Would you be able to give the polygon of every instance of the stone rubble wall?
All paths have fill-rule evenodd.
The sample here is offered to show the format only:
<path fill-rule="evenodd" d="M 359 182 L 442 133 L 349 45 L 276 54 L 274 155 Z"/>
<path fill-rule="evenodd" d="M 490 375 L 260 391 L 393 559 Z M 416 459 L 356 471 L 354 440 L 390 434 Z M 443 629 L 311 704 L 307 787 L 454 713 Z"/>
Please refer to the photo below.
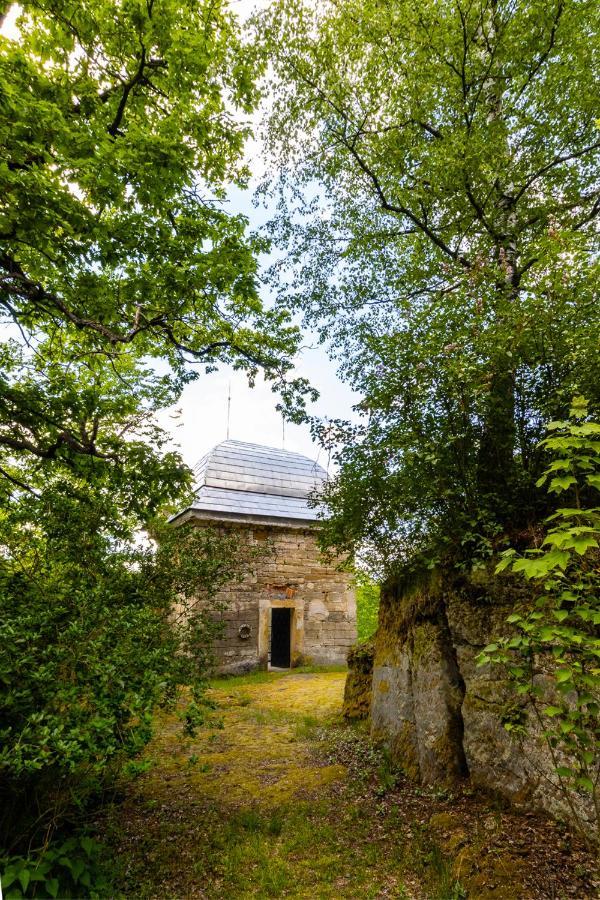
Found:
<path fill-rule="evenodd" d="M 516 697 L 498 665 L 478 667 L 475 657 L 493 639 L 506 632 L 506 618 L 518 604 L 527 602 L 528 585 L 483 574 L 444 586 L 438 576 L 430 576 L 422 583 L 388 585 L 382 592 L 372 680 L 371 728 L 374 738 L 383 742 L 408 775 L 425 784 L 450 784 L 458 778 L 468 776 L 475 785 L 564 819 L 573 819 L 572 811 L 557 787 L 556 768 L 532 711 L 526 708 L 527 736 L 515 740 L 503 726 L 503 716 Z M 579 817 L 590 819 L 592 809 L 575 799 Z"/>
<path fill-rule="evenodd" d="M 220 616 L 224 626 L 223 634 L 214 646 L 219 671 L 225 673 L 239 673 L 267 667 L 269 611 L 273 605 L 293 608 L 292 666 L 310 662 L 318 665 L 345 664 L 348 651 L 356 639 L 356 606 L 352 578 L 348 573 L 337 570 L 334 562 L 327 562 L 321 557 L 314 532 L 311 528 L 247 525 L 236 525 L 235 530 L 243 540 L 264 546 L 268 553 L 253 566 L 255 570 L 240 581 L 227 584 L 217 595 L 216 600 L 224 605 Z M 238 630 L 244 625 L 250 625 L 250 637 L 243 641 Z"/>

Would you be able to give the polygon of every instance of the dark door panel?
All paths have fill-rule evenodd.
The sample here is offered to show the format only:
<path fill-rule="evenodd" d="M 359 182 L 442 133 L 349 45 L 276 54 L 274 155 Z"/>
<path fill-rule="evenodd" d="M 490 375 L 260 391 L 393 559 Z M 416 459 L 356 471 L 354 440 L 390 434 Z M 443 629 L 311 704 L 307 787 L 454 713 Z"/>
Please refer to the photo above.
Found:
<path fill-rule="evenodd" d="M 292 610 L 288 608 L 272 608 L 271 613 L 271 666 L 283 668 L 289 668 L 291 661 L 291 616 Z"/>

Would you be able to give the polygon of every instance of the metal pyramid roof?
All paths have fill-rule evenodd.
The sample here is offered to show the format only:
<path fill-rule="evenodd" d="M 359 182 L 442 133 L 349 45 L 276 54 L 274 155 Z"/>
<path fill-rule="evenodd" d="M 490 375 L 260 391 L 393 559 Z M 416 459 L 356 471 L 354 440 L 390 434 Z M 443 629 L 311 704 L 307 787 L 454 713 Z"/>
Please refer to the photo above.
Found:
<path fill-rule="evenodd" d="M 194 469 L 196 480 L 194 501 L 186 512 L 196 517 L 240 521 L 266 520 L 282 524 L 287 520 L 311 522 L 318 518 L 318 510 L 308 505 L 308 498 L 322 487 L 327 478 L 325 470 L 314 461 L 298 453 L 234 440 L 227 440 L 217 445 L 203 457 Z"/>

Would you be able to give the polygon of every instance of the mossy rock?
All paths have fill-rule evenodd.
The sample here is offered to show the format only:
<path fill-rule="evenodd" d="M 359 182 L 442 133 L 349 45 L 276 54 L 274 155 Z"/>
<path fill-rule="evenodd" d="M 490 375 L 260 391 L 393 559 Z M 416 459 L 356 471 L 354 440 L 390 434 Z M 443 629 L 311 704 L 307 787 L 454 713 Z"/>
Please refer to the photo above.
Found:
<path fill-rule="evenodd" d="M 375 645 L 373 640 L 369 640 L 356 643 L 349 651 L 347 659 L 349 670 L 366 675 L 372 674 L 374 661 L 375 649 Z"/>
<path fill-rule="evenodd" d="M 429 825 L 434 831 L 443 833 L 452 831 L 456 826 L 456 821 L 454 816 L 448 812 L 440 812 L 440 813 L 433 814 L 429 820 Z"/>
<path fill-rule="evenodd" d="M 421 775 L 417 747 L 416 730 L 414 724 L 405 721 L 397 734 L 393 737 L 390 748 L 393 760 L 398 763 L 407 776 L 407 777 L 416 782 L 421 782 Z"/>

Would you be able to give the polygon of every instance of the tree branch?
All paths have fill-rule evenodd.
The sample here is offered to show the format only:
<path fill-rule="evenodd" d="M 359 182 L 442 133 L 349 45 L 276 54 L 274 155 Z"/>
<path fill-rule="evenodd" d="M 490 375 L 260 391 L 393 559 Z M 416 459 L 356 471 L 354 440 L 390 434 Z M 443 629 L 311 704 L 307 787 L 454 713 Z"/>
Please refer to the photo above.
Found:
<path fill-rule="evenodd" d="M 539 178 L 556 166 L 562 163 L 577 159 L 596 149 L 600 148 L 600 139 L 582 149 L 568 154 L 559 155 L 531 175 L 525 182 L 514 197 L 515 204 L 520 199 L 529 187 Z"/>
<path fill-rule="evenodd" d="M 108 130 L 112 137 L 116 137 L 119 132 L 120 125 L 122 121 L 129 96 L 134 86 L 142 81 L 146 60 L 146 50 L 142 44 L 141 50 L 140 61 L 138 69 L 134 76 L 130 80 L 124 84 L 122 96 L 114 119 Z"/>
<path fill-rule="evenodd" d="M 393 203 L 388 200 L 376 174 L 357 151 L 354 142 L 350 142 L 344 137 L 343 142 L 364 174 L 370 179 L 382 209 L 386 211 L 405 216 L 440 249 L 450 258 L 466 269 L 471 269 L 471 264 L 468 259 L 447 245 L 441 237 L 433 231 L 431 227 L 422 219 L 405 206 L 397 203 Z"/>
<path fill-rule="evenodd" d="M 40 494 L 24 482 L 12 475 L 0 466 L 0 475 L 4 476 L 8 480 L 16 486 L 23 490 L 27 491 L 37 498 L 39 498 Z"/>

